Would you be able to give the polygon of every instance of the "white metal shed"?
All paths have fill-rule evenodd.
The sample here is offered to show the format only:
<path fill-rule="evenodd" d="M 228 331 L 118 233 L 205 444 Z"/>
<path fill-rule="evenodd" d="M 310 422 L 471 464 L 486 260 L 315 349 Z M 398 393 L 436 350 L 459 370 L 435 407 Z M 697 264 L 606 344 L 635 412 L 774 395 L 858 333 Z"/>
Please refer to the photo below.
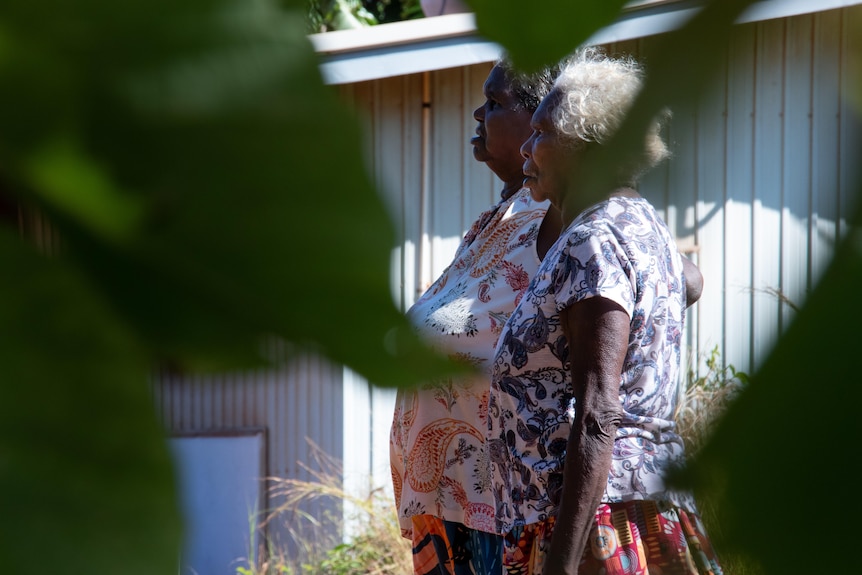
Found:
<path fill-rule="evenodd" d="M 704 354 L 717 346 L 723 361 L 749 373 L 759 365 L 829 261 L 859 185 L 860 121 L 846 94 L 854 80 L 847 46 L 862 21 L 862 0 L 764 0 L 753 5 L 740 20 L 709 95 L 686 110 L 675 110 L 669 133 L 675 158 L 645 178 L 640 189 L 660 210 L 681 246 L 700 267 L 705 279 L 704 295 L 689 315 L 688 350 Z M 486 167 L 473 160 L 468 144 L 476 125 L 471 111 L 482 102 L 482 82 L 501 49 L 477 34 L 472 14 L 458 14 L 310 37 L 321 58 L 321 74 L 357 112 L 364 125 L 368 166 L 378 179 L 400 233 L 400 245 L 393 255 L 392 292 L 404 310 L 448 263 L 462 235 L 477 214 L 496 200 L 501 185 Z M 342 368 L 311 357 L 276 372 L 226 375 L 208 380 L 164 377 L 155 382 L 157 401 L 167 429 L 174 434 L 215 434 L 245 429 L 265 429 L 264 465 L 268 476 L 306 477 L 298 462 L 310 459 L 307 438 L 344 463 L 344 483 L 389 486 L 388 437 L 394 392 L 376 388 Z M 613 25 L 598 32 L 590 41 L 637 55 L 662 33 L 676 28 L 697 9 L 697 3 L 641 1 Z"/>

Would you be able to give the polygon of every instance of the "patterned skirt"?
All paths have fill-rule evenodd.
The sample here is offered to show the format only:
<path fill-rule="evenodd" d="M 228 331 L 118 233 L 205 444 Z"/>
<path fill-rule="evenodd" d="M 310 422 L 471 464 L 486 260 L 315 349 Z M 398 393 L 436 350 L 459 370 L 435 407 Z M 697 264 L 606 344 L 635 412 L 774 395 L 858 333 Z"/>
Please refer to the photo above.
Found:
<path fill-rule="evenodd" d="M 700 518 L 670 504 L 652 501 L 632 501 L 623 503 L 601 504 L 596 513 L 595 520 L 579 569 L 580 575 L 722 575 L 722 571 Z M 503 564 L 506 575 L 541 575 L 546 555 L 550 545 L 554 522 L 552 518 L 542 522 L 517 527 L 504 537 Z"/>
<path fill-rule="evenodd" d="M 412 533 L 414 575 L 502 575 L 502 536 L 469 528 L 460 523 L 443 520 L 430 515 L 419 515 L 412 518 Z"/>

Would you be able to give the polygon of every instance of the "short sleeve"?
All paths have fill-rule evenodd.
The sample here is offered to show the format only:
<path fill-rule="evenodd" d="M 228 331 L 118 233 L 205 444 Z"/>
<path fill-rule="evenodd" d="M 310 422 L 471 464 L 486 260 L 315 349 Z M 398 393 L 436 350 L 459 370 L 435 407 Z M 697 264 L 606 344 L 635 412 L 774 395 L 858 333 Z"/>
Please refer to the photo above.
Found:
<path fill-rule="evenodd" d="M 566 239 L 565 246 L 559 256 L 553 280 L 556 309 L 560 311 L 587 298 L 600 296 L 616 302 L 632 317 L 635 305 L 636 285 L 632 273 L 632 265 L 615 235 L 604 225 L 589 225 L 585 223 L 571 228 Z"/>

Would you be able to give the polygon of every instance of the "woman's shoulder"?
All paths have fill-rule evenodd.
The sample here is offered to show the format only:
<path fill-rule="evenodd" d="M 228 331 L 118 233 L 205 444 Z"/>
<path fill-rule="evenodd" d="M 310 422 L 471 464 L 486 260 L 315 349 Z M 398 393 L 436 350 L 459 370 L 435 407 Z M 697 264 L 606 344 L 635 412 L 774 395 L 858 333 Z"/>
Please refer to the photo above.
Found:
<path fill-rule="evenodd" d="M 570 250 L 577 248 L 595 250 L 608 242 L 615 244 L 623 243 L 626 236 L 625 229 L 631 229 L 632 224 L 639 225 L 646 219 L 644 209 L 648 210 L 652 209 L 644 199 L 640 198 L 618 197 L 612 197 L 599 202 L 584 210 L 564 229 L 558 242 L 559 248 Z"/>
<path fill-rule="evenodd" d="M 616 215 L 619 211 L 620 206 L 613 203 L 608 199 L 595 204 L 581 212 L 567 227 L 563 233 L 571 238 L 576 238 L 592 234 L 600 233 L 601 230 L 607 230 L 612 226 Z"/>
<path fill-rule="evenodd" d="M 624 236 L 630 233 L 639 234 L 663 225 L 661 217 L 655 208 L 646 198 L 640 197 L 612 197 L 595 206 L 595 210 L 589 217 L 595 227 L 604 226 L 616 233 Z"/>

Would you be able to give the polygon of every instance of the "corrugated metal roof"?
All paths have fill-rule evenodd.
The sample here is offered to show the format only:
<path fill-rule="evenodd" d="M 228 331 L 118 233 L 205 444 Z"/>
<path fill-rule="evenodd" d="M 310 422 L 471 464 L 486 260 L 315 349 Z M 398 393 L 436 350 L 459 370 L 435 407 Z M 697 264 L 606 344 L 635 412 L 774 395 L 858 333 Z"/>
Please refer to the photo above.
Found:
<path fill-rule="evenodd" d="M 343 84 L 489 62 L 499 58 L 503 48 L 479 35 L 473 13 L 441 16 L 380 25 L 362 29 L 337 31 L 310 35 L 310 40 L 321 59 L 320 69 L 327 84 Z M 667 1 L 641 0 L 632 3 L 615 23 L 600 30 L 587 41 L 591 44 L 607 44 L 668 32 L 679 27 L 697 12 L 702 1 Z M 862 4 L 862 0 L 762 0 L 752 5 L 739 19 L 739 23 L 762 21 L 852 6 Z"/>

